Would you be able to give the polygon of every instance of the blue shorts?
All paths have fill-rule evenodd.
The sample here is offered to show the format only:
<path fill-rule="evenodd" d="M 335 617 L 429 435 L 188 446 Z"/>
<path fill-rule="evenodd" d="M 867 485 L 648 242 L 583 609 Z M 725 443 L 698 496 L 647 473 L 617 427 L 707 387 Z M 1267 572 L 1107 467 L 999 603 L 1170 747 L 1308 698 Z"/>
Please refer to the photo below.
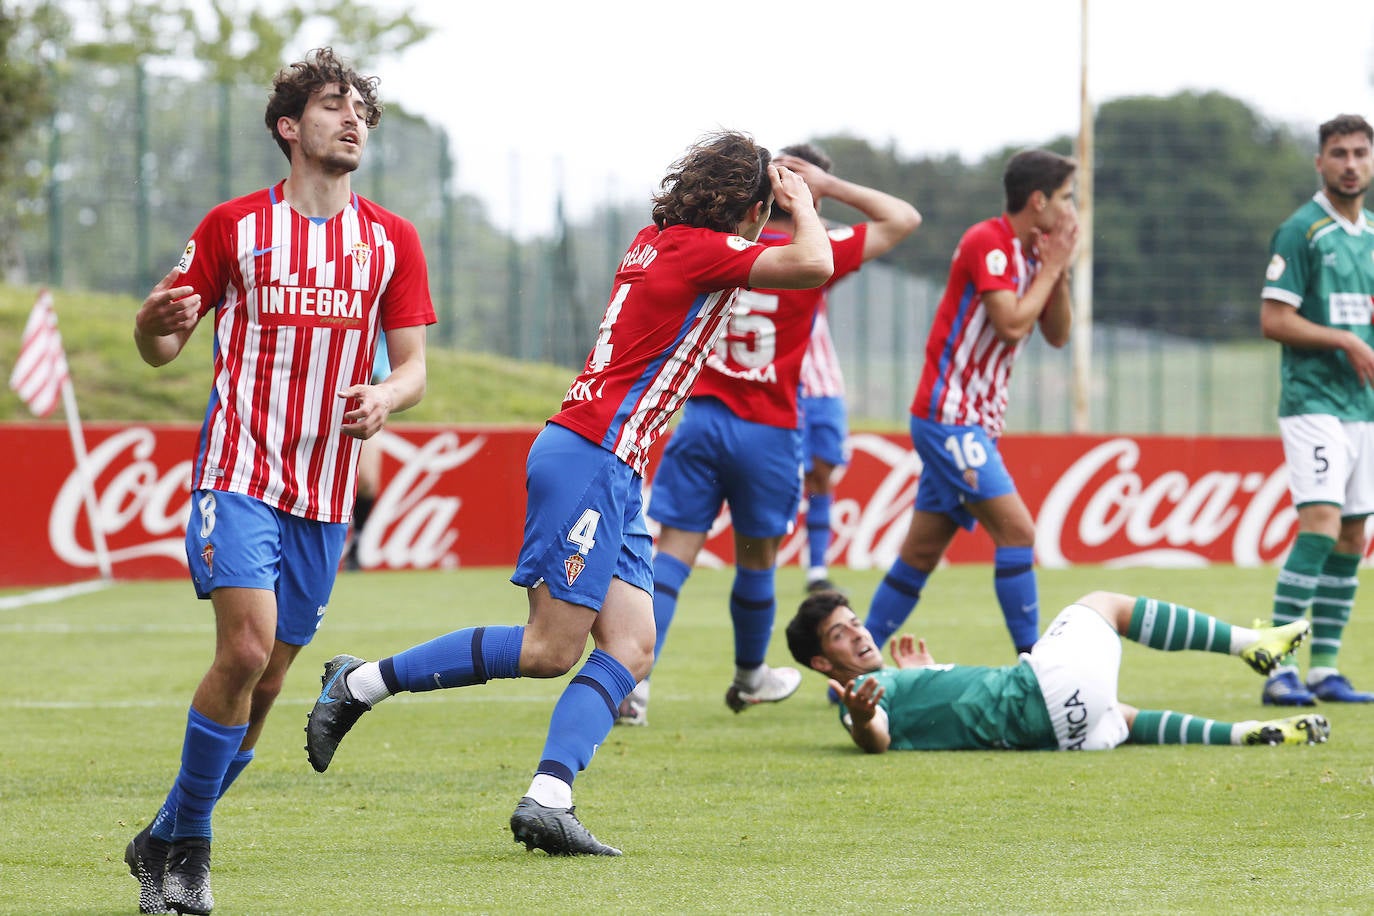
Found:
<path fill-rule="evenodd" d="M 913 416 L 911 422 L 911 439 L 923 466 L 915 499 L 915 509 L 948 516 L 965 529 L 972 530 L 976 522 L 965 506 L 1015 492 L 1016 487 L 1002 459 L 996 441 L 980 426 L 945 425 Z"/>
<path fill-rule="evenodd" d="M 321 625 L 336 576 L 349 526 L 298 517 L 242 494 L 212 490 L 195 490 L 185 540 L 189 569 L 198 598 L 207 599 L 216 587 L 242 587 L 272 591 L 276 596 L 277 612 L 276 639 L 297 646 L 307 645 Z"/>
<path fill-rule="evenodd" d="M 846 444 L 848 434 L 847 421 L 847 407 L 844 397 L 801 397 L 799 402 L 805 471 L 809 472 L 813 469 L 815 457 L 833 466 L 841 466 L 848 463 Z"/>
<path fill-rule="evenodd" d="M 553 597 L 599 611 L 614 577 L 652 594 L 652 543 L 643 514 L 643 478 L 612 452 L 559 425 L 550 423 L 540 432 L 527 455 L 527 496 L 524 538 L 512 583 L 530 589 L 543 581 Z"/>
<path fill-rule="evenodd" d="M 750 422 L 739 418 L 716 398 L 689 398 L 680 422 L 667 445 L 651 489 L 649 516 L 661 524 L 689 532 L 708 532 L 725 502 L 730 508 L 732 525 L 738 533 L 751 538 L 780 537 L 792 531 L 800 504 L 801 488 L 800 431 Z"/>

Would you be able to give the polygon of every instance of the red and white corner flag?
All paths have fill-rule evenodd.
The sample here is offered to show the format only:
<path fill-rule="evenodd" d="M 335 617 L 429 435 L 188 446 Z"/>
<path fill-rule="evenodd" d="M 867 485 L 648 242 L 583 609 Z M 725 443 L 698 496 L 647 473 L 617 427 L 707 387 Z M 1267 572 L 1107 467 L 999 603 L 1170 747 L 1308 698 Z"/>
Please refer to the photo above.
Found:
<path fill-rule="evenodd" d="M 94 550 L 102 579 L 112 581 L 111 558 L 104 536 L 89 467 L 87 450 L 64 350 L 58 330 L 53 298 L 49 290 L 43 289 L 39 293 L 23 332 L 18 358 L 8 384 L 27 405 L 33 414 L 41 418 L 50 415 L 59 402 L 63 403 L 80 481 L 83 500 L 90 524 Z"/>
<path fill-rule="evenodd" d="M 27 405 L 36 417 L 46 417 L 55 409 L 61 397 L 63 383 L 69 379 L 68 366 L 57 325 L 57 320 L 51 293 L 45 289 L 40 291 L 23 332 L 18 358 L 8 384 Z"/>

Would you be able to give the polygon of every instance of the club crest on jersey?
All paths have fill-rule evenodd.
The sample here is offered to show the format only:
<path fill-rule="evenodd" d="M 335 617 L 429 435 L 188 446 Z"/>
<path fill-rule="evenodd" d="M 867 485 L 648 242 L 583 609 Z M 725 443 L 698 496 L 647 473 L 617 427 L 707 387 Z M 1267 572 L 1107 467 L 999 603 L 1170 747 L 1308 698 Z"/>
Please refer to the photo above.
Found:
<path fill-rule="evenodd" d="M 1006 253 L 999 249 L 992 249 L 986 256 L 985 262 L 988 272 L 993 276 L 1000 276 L 1004 274 L 1008 265 L 1008 259 Z"/>
<path fill-rule="evenodd" d="M 357 241 L 352 247 L 352 255 L 356 265 L 359 270 L 365 269 L 371 253 L 371 247 L 366 243 L 362 241 Z"/>
<path fill-rule="evenodd" d="M 582 556 L 575 552 L 564 560 L 565 571 L 568 585 L 572 586 L 585 568 L 586 564 Z"/>
<path fill-rule="evenodd" d="M 755 245 L 756 243 L 737 235 L 732 235 L 727 237 L 726 242 L 728 246 L 737 250 L 742 251 L 746 250 Z"/>
<path fill-rule="evenodd" d="M 1286 268 L 1286 263 L 1283 257 L 1278 254 L 1274 254 L 1266 270 L 1266 279 L 1271 282 L 1279 280 L 1283 275 Z"/>
<path fill-rule="evenodd" d="M 196 243 L 193 238 L 188 243 L 177 265 L 177 270 L 181 273 L 186 273 L 190 268 L 196 252 Z"/>
<path fill-rule="evenodd" d="M 972 468 L 966 468 L 963 473 L 963 478 L 966 484 L 974 491 L 978 490 L 979 479 L 977 471 Z"/>
<path fill-rule="evenodd" d="M 212 578 L 213 576 L 213 560 L 215 549 L 212 543 L 207 542 L 201 552 L 201 556 L 206 565 L 207 575 Z"/>

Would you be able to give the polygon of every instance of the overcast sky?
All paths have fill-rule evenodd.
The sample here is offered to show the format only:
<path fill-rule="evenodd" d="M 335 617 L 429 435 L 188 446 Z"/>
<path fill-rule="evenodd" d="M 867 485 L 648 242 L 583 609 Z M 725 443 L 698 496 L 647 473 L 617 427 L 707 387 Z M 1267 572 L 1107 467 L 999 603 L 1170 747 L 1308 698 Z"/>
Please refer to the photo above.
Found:
<path fill-rule="evenodd" d="M 970 160 L 1002 146 L 1033 143 L 1076 130 L 1079 122 L 1080 0 L 906 0 L 902 2 L 753 2 L 747 0 L 526 2 L 457 3 L 452 0 L 370 0 L 379 9 L 413 7 L 436 34 L 396 60 L 358 63 L 381 77 L 382 96 L 448 128 L 456 152 L 458 186 L 485 199 L 495 223 L 524 235 L 547 232 L 558 174 L 575 217 L 608 198 L 645 202 L 668 166 L 701 133 L 723 127 L 748 131 L 770 149 L 813 136 L 843 132 L 913 155 L 955 152 Z M 1184 89 L 1218 89 L 1244 100 L 1272 120 L 1312 126 L 1343 110 L 1374 116 L 1374 2 L 1365 0 L 1201 0 L 1089 0 L 1089 91 L 1095 103 L 1130 95 L 1168 95 Z"/>

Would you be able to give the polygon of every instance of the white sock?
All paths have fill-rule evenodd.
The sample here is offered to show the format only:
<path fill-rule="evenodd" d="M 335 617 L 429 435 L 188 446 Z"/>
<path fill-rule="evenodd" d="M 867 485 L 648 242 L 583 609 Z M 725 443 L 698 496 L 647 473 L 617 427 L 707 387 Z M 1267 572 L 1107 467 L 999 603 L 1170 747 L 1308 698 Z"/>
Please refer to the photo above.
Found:
<path fill-rule="evenodd" d="M 1244 742 L 1244 735 L 1249 731 L 1259 725 L 1259 720 L 1247 720 L 1233 724 L 1230 739 L 1230 744 L 1235 745 L 1242 745 Z"/>
<path fill-rule="evenodd" d="M 387 698 L 391 695 L 381 674 L 379 664 L 375 662 L 366 662 L 346 676 L 346 685 L 353 696 L 365 703 L 370 707 Z"/>
<path fill-rule="evenodd" d="M 1309 670 L 1306 679 L 1307 686 L 1312 687 L 1327 677 L 1339 673 L 1338 669 L 1333 667 L 1314 667 Z"/>
<path fill-rule="evenodd" d="M 808 569 L 806 576 L 806 580 L 808 584 L 828 578 L 828 567 L 824 566 L 813 566 Z"/>
<path fill-rule="evenodd" d="M 1241 651 L 1257 642 L 1259 638 L 1259 632 L 1254 629 L 1232 625 L 1229 651 L 1231 655 L 1239 655 Z"/>
<path fill-rule="evenodd" d="M 734 681 L 735 686 L 747 692 L 754 690 L 759 687 L 763 679 L 767 666 L 762 665 L 752 668 L 743 668 L 737 666 Z"/>
<path fill-rule="evenodd" d="M 545 774 L 536 774 L 526 794 L 541 806 L 555 808 L 572 808 L 572 789 L 571 785 L 553 776 Z"/>

